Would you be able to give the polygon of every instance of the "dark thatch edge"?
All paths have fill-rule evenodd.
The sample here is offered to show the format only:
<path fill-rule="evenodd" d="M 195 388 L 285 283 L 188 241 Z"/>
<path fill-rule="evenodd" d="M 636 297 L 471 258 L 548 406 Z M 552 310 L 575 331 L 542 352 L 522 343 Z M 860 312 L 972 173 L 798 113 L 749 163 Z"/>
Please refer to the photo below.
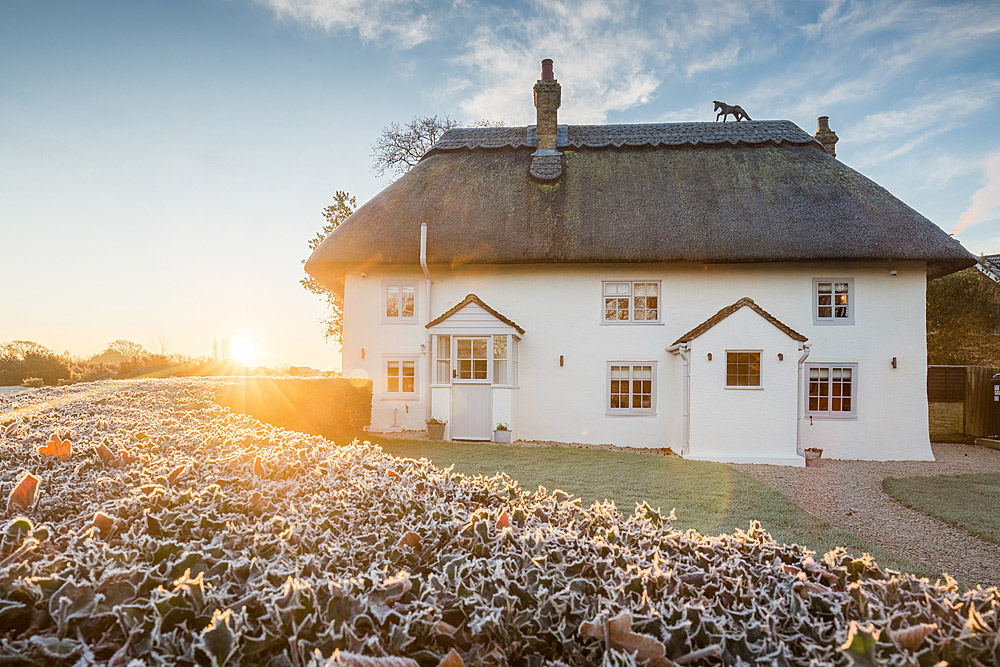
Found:
<path fill-rule="evenodd" d="M 703 334 L 746 305 L 763 318 L 794 340 L 801 342 L 808 341 L 807 337 L 799 333 L 779 320 L 759 306 L 750 297 L 744 297 L 736 302 L 722 309 L 702 323 L 698 325 L 676 340 L 672 345 L 677 345 L 689 342 Z"/>
<path fill-rule="evenodd" d="M 441 315 L 425 325 L 425 328 L 430 328 L 446 320 L 464 307 L 472 303 L 475 303 L 502 322 L 514 328 L 518 333 L 523 335 L 525 331 L 513 321 L 500 313 L 491 307 L 474 294 L 468 294 L 463 300 Z"/>

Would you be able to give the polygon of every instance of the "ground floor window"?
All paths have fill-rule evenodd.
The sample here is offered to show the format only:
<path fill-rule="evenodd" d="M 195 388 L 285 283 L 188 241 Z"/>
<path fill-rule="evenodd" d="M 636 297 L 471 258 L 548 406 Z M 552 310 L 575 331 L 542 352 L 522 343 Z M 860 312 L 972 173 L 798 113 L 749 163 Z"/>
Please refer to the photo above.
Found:
<path fill-rule="evenodd" d="M 402 398 L 413 399 L 417 398 L 417 387 L 416 374 L 418 362 L 416 358 L 408 358 L 390 357 L 385 359 L 385 381 L 384 398 Z"/>
<path fill-rule="evenodd" d="M 856 398 L 857 364 L 808 364 L 808 391 L 807 414 L 814 417 L 839 418 L 851 418 L 856 416 Z"/>
<path fill-rule="evenodd" d="M 745 350 L 726 351 L 726 384 L 727 388 L 745 388 L 761 386 L 761 352 Z"/>
<path fill-rule="evenodd" d="M 634 414 L 649 414 L 655 412 L 655 362 L 610 362 L 608 366 L 608 413 L 625 415 Z"/>

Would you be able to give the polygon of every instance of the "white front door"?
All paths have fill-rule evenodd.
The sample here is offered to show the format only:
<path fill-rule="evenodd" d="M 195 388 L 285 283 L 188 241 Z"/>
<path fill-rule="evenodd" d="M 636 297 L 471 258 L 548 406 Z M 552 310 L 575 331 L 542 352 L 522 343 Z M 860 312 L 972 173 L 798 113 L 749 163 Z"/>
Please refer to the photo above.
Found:
<path fill-rule="evenodd" d="M 459 440 L 492 440 L 492 391 L 490 373 L 490 336 L 479 337 L 455 337 L 455 364 L 452 391 L 452 409 L 451 438 Z"/>

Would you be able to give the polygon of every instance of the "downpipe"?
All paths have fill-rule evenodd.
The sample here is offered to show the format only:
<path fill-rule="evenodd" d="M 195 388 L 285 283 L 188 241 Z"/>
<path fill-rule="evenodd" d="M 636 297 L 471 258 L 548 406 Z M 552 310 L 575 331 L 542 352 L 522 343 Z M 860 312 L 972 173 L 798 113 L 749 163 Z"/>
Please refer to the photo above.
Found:
<path fill-rule="evenodd" d="M 796 452 L 801 457 L 804 453 L 801 442 L 801 432 L 804 410 L 803 382 L 804 376 L 804 363 L 810 354 L 812 344 L 803 342 L 801 347 L 802 355 L 798 360 L 797 404 L 796 437 Z"/>
<path fill-rule="evenodd" d="M 681 357 L 683 366 L 683 387 L 682 391 L 683 397 L 682 403 L 683 407 L 682 426 L 682 441 L 681 454 L 686 456 L 689 452 L 690 428 L 690 348 L 688 343 L 683 343 L 666 348 L 666 352 L 679 355 Z"/>
<path fill-rule="evenodd" d="M 425 324 L 430 322 L 431 305 L 430 301 L 431 291 L 431 279 L 427 259 L 427 223 L 422 221 L 420 231 L 420 252 L 419 261 L 425 280 L 424 296 L 423 301 L 424 318 Z M 432 415 L 431 386 L 433 375 L 433 352 L 431 335 L 428 331 L 426 342 L 426 350 L 427 368 L 424 385 L 426 401 L 425 412 L 425 419 L 430 419 Z"/>

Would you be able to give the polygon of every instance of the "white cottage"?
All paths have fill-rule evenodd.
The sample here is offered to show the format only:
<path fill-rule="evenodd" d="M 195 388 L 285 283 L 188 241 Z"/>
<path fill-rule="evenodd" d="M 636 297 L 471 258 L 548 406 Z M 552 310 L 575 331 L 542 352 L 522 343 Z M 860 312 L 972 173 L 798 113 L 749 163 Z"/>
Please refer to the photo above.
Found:
<path fill-rule="evenodd" d="M 926 396 L 925 281 L 970 266 L 976 259 L 940 229 L 873 182 L 834 158 L 835 137 L 822 120 L 814 138 L 789 121 L 582 126 L 557 124 L 560 90 L 547 60 L 535 89 L 537 126 L 457 129 L 446 133 L 415 167 L 355 212 L 308 259 L 306 271 L 344 295 L 343 373 L 373 379 L 372 430 L 421 429 L 430 416 L 448 421 L 448 439 L 489 440 L 496 423 L 509 423 L 514 439 L 664 447 L 697 459 L 801 464 L 805 447 L 823 448 L 825 457 L 847 459 L 930 459 Z"/>

